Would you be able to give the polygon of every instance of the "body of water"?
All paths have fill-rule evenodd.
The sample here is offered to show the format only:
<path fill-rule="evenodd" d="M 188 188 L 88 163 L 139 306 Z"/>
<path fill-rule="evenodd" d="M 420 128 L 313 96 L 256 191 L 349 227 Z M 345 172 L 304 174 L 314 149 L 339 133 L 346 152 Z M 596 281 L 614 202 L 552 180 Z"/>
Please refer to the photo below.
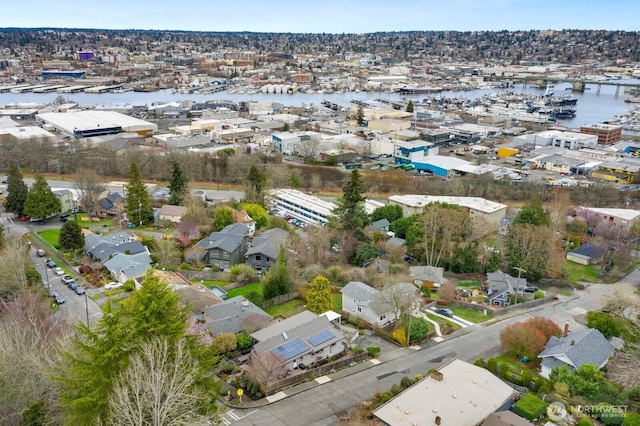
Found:
<path fill-rule="evenodd" d="M 82 93 L 64 94 L 65 98 L 82 106 L 111 107 L 126 105 L 137 105 L 189 100 L 203 102 L 207 100 L 254 101 L 264 102 L 275 101 L 287 106 L 313 105 L 317 108 L 322 109 L 321 101 L 329 100 L 347 108 L 352 100 L 374 100 L 379 98 L 394 101 L 408 98 L 418 102 L 428 97 L 444 96 L 450 98 L 463 98 L 474 99 L 490 93 L 516 92 L 541 95 L 545 90 L 530 86 L 526 88 L 520 85 L 514 88 L 502 89 L 488 89 L 468 91 L 447 91 L 432 95 L 414 95 L 408 96 L 397 93 L 385 93 L 357 92 L 322 94 L 317 93 L 273 94 L 259 93 L 253 94 L 231 93 L 225 91 L 209 94 L 189 94 L 175 93 L 171 90 L 161 90 L 154 92 L 133 92 L 94 94 Z M 570 128 L 578 128 L 582 125 L 611 120 L 615 116 L 622 115 L 635 108 L 637 104 L 623 102 L 629 95 L 621 89 L 616 96 L 616 86 L 602 85 L 598 93 L 596 85 L 590 83 L 584 93 L 572 92 L 570 83 L 559 83 L 554 86 L 555 95 L 570 94 L 578 98 L 576 117 L 558 122 Z M 49 103 L 53 102 L 61 94 L 55 93 L 31 93 L 17 94 L 9 93 L 0 93 L 0 105 L 18 105 L 24 107 Z M 640 80 L 625 80 L 625 82 L 639 84 Z"/>

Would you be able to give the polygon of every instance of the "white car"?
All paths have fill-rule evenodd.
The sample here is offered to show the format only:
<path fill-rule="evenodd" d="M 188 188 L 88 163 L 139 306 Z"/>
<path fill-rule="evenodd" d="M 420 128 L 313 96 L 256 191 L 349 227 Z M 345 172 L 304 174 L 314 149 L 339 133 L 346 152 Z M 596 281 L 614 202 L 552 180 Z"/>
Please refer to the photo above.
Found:
<path fill-rule="evenodd" d="M 110 290 L 122 287 L 123 285 L 123 283 L 117 282 L 108 282 L 104 287 L 105 290 Z"/>
<path fill-rule="evenodd" d="M 54 271 L 56 275 L 64 275 L 65 273 L 63 269 L 59 267 L 56 267 Z"/>

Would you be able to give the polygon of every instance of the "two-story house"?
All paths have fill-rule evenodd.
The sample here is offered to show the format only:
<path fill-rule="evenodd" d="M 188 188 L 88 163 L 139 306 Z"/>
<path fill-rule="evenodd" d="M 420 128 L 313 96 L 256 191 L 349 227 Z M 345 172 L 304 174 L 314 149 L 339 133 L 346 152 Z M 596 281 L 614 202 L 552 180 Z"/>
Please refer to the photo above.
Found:
<path fill-rule="evenodd" d="M 266 231 L 254 239 L 251 246 L 246 253 L 246 263 L 252 267 L 258 274 L 261 274 L 269 269 L 278 259 L 281 248 L 287 248 L 289 234 L 285 230 L 278 228 L 273 228 Z"/>
<path fill-rule="evenodd" d="M 243 224 L 232 224 L 227 226 L 219 232 L 213 232 L 207 237 L 196 244 L 195 249 L 201 248 L 202 252 L 199 259 L 190 258 L 193 260 L 205 261 L 212 266 L 216 266 L 222 270 L 228 269 L 232 266 L 239 263 L 244 263 L 248 245 L 249 228 Z"/>

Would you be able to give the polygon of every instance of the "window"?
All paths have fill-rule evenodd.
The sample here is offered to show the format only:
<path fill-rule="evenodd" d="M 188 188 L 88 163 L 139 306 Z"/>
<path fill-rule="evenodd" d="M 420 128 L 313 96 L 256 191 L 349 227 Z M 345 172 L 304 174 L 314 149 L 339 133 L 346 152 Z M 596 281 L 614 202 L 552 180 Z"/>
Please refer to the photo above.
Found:
<path fill-rule="evenodd" d="M 219 249 L 213 249 L 212 252 L 212 256 L 215 257 L 219 257 Z"/>
<path fill-rule="evenodd" d="M 358 312 L 362 312 L 361 307 L 358 306 L 357 309 Z"/>
<path fill-rule="evenodd" d="M 223 251 L 223 258 L 228 259 L 229 257 L 229 252 L 227 251 Z"/>
<path fill-rule="evenodd" d="M 385 319 L 386 317 L 386 315 L 381 315 L 379 318 L 381 321 Z"/>
<path fill-rule="evenodd" d="M 261 261 L 261 257 L 260 255 L 256 255 L 255 258 L 256 261 Z"/>

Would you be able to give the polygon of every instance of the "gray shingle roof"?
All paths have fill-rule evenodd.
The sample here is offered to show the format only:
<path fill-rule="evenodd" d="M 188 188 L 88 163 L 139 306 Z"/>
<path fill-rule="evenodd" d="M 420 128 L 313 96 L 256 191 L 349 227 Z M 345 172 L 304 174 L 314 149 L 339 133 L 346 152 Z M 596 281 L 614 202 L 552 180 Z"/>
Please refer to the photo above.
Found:
<path fill-rule="evenodd" d="M 527 278 L 521 277 L 518 282 L 518 277 L 513 277 L 499 270 L 493 272 L 487 273 L 487 293 L 492 299 L 506 292 L 513 294 L 515 293 L 515 288 L 524 289 L 527 285 Z"/>
<path fill-rule="evenodd" d="M 297 314 L 268 326 L 249 335 L 259 342 L 265 341 L 274 336 L 279 335 L 286 331 L 296 327 L 301 324 L 308 322 L 316 318 L 318 315 L 310 311 L 306 310 Z"/>
<path fill-rule="evenodd" d="M 254 347 L 254 350 L 259 353 L 272 351 L 284 344 L 297 338 L 301 340 L 306 347 L 305 352 L 297 353 L 296 357 L 315 347 L 308 339 L 320 332 L 327 330 L 332 336 L 328 339 L 323 341 L 321 347 L 327 346 L 344 338 L 339 329 L 325 316 L 317 316 L 317 317 L 294 328 L 286 331 L 286 339 L 284 333 L 276 335 L 262 342 L 257 343 Z M 281 361 L 288 361 L 288 358 Z"/>
<path fill-rule="evenodd" d="M 385 301 L 380 291 L 364 283 L 356 281 L 350 282 L 340 290 L 346 296 L 355 300 L 356 305 L 367 306 L 375 313 L 379 315 L 385 314 L 393 310 L 393 306 L 389 303 Z"/>
<path fill-rule="evenodd" d="M 552 358 L 561 362 L 565 360 L 575 368 L 587 363 L 599 366 L 603 365 L 614 352 L 614 348 L 601 333 L 601 332 L 595 329 L 588 329 L 570 332 L 566 337 L 559 337 L 552 336 L 547 343 L 547 348 L 539 354 L 538 358 Z"/>
<path fill-rule="evenodd" d="M 242 242 L 249 233 L 249 228 L 243 224 L 232 224 L 217 232 L 213 232 L 207 237 L 196 244 L 208 250 L 218 248 L 232 253 Z"/>
<path fill-rule="evenodd" d="M 603 256 L 606 251 L 602 248 L 590 243 L 585 243 L 576 249 L 570 252 L 571 253 L 591 258 L 598 258 Z"/>
<path fill-rule="evenodd" d="M 274 259 L 278 258 L 281 246 L 282 247 L 286 248 L 288 239 L 288 232 L 278 228 L 272 228 L 254 239 L 252 242 L 252 246 L 246 251 L 246 256 L 250 256 L 256 254 L 264 255 L 270 258 Z"/>
<path fill-rule="evenodd" d="M 373 232 L 378 231 L 386 230 L 390 227 L 390 222 L 385 218 L 376 221 L 372 223 L 368 226 L 368 229 Z"/>
<path fill-rule="evenodd" d="M 242 296 L 237 296 L 212 306 L 205 310 L 206 315 L 212 319 L 206 326 L 212 334 L 216 335 L 222 333 L 230 333 L 237 334 L 243 330 L 242 325 L 244 319 L 254 315 L 262 316 L 269 321 L 272 317 L 254 304 Z"/>

